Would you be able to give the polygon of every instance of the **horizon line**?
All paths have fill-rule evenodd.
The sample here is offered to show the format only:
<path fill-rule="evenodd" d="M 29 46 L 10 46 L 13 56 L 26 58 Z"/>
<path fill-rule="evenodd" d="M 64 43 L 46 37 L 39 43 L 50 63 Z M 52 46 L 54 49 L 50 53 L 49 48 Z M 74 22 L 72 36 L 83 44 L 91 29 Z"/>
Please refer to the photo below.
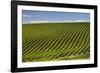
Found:
<path fill-rule="evenodd" d="M 91 22 L 88 20 L 76 20 L 72 21 L 37 21 L 25 22 L 22 24 L 29 24 L 42 23 L 71 23 L 84 22 Z"/>

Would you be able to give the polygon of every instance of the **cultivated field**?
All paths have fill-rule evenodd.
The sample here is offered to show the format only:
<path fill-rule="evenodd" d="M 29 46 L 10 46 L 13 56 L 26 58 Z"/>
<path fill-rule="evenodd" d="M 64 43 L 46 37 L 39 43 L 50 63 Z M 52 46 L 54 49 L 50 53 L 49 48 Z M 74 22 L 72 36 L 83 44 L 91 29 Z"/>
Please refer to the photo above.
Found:
<path fill-rule="evenodd" d="M 23 62 L 30 62 L 47 61 L 51 61 L 68 60 L 77 60 L 82 59 L 80 60 L 89 59 L 90 57 L 90 25 L 89 23 L 85 23 L 81 22 L 83 23 L 49 23 L 27 24 L 23 24 L 22 27 L 22 57 Z"/>

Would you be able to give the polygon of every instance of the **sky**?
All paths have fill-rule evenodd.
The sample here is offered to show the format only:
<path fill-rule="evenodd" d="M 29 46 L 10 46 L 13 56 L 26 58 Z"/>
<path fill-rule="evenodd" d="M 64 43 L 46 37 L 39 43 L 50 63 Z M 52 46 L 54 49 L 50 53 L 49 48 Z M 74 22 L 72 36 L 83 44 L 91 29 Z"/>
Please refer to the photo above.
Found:
<path fill-rule="evenodd" d="M 27 10 L 22 10 L 22 21 L 23 25 L 25 23 L 37 23 L 42 22 L 40 23 L 45 22 L 75 22 L 76 20 L 76 22 L 80 21 L 81 22 L 86 21 L 87 22 L 88 21 L 89 23 L 90 19 L 90 14 L 88 13 L 81 13 L 77 12 L 79 13 L 73 12 L 61 12 L 47 11 L 41 11 Z"/>

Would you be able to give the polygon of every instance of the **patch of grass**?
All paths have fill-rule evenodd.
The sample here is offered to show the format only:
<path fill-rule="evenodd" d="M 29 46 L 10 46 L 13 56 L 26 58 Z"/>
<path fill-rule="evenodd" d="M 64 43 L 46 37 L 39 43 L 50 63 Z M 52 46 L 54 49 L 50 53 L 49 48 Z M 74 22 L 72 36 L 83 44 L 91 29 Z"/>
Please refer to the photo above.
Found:
<path fill-rule="evenodd" d="M 54 61 L 58 60 L 56 61 L 63 60 L 78 60 L 89 59 L 90 55 L 90 27 L 89 23 L 85 23 L 83 22 L 81 23 L 49 23 L 33 24 L 23 24 L 22 27 L 22 54 L 23 62 L 30 62 L 47 61 Z"/>

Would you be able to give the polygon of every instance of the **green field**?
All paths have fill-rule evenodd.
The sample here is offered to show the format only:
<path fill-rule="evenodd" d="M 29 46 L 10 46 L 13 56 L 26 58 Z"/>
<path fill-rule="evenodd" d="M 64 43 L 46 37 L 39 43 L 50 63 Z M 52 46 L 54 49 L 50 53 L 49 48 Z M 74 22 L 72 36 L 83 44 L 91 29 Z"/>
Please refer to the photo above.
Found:
<path fill-rule="evenodd" d="M 79 60 L 89 59 L 90 57 L 90 24 L 88 23 L 81 22 L 83 23 L 49 23 L 27 24 L 23 24 L 22 27 L 22 58 L 23 62 L 30 62 L 47 61 L 51 61 L 68 60 L 77 60 L 81 59 Z"/>

